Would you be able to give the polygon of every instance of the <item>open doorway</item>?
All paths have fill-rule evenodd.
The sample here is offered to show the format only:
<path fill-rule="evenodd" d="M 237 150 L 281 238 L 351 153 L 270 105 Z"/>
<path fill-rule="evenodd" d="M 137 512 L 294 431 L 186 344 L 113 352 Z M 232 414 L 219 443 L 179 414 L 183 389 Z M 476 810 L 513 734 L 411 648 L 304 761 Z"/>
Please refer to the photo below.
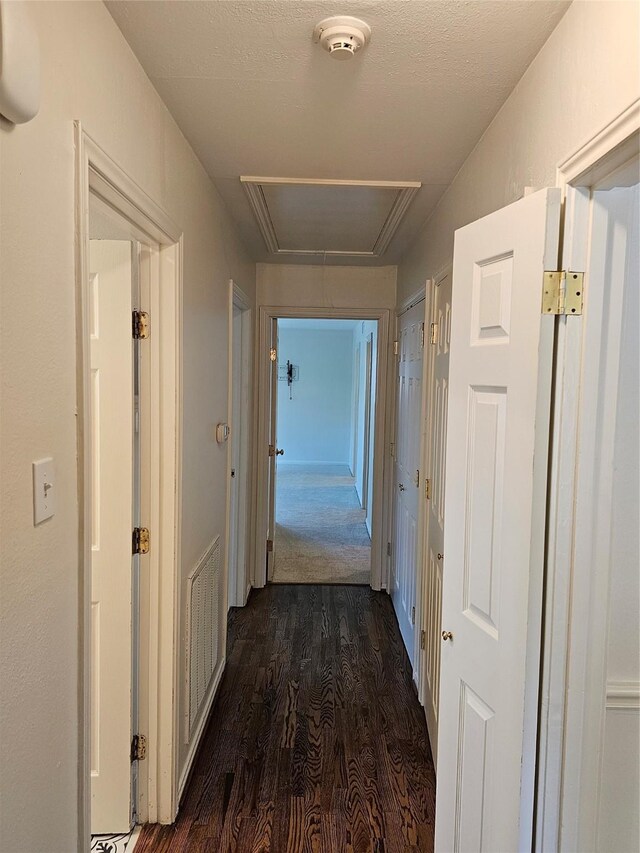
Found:
<path fill-rule="evenodd" d="M 283 318 L 278 321 L 277 374 L 274 403 L 277 440 L 274 510 L 275 518 L 271 581 L 278 583 L 330 583 L 369 584 L 371 575 L 371 544 L 376 371 L 377 321 L 316 318 Z"/>
<path fill-rule="evenodd" d="M 77 201 L 78 219 L 78 435 L 82 588 L 79 788 L 83 806 L 82 821 L 83 849 L 89 849 L 92 835 L 96 846 L 129 842 L 136 824 L 174 819 L 177 799 L 175 775 L 161 769 L 171 765 L 175 739 L 176 560 L 179 525 L 176 485 L 179 479 L 179 339 L 180 233 L 175 225 L 76 124 L 78 167 Z"/>

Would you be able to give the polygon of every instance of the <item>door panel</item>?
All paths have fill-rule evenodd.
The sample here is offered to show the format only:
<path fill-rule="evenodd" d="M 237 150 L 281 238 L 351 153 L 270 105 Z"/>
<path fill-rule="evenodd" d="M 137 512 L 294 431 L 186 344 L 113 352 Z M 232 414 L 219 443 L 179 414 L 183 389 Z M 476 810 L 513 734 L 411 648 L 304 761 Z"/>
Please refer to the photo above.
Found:
<path fill-rule="evenodd" d="M 431 334 L 430 385 L 429 396 L 427 474 L 431 480 L 430 498 L 427 502 L 426 564 L 425 641 L 425 689 L 424 703 L 433 755 L 437 763 L 437 736 L 441 639 L 441 624 L 442 586 L 444 566 L 444 514 L 445 470 L 449 361 L 451 326 L 451 288 L 452 278 L 450 270 L 446 275 L 438 280 L 433 288 L 432 321 Z"/>
<path fill-rule="evenodd" d="M 276 541 L 276 491 L 277 457 L 274 453 L 277 449 L 277 398 L 278 376 L 278 320 L 274 317 L 271 321 L 271 353 L 274 354 L 270 361 L 270 445 L 273 449 L 273 453 L 269 458 L 269 480 L 268 485 L 269 505 L 267 538 L 271 550 L 267 550 L 267 581 L 272 580 L 274 571 L 276 555 L 275 551 Z"/>
<path fill-rule="evenodd" d="M 128 832 L 131 818 L 131 765 L 130 758 L 132 699 L 132 566 L 131 543 L 133 520 L 133 350 L 131 330 L 131 243 L 123 241 L 92 240 L 90 244 L 90 332 L 92 460 L 92 638 L 91 661 L 91 833 Z"/>
<path fill-rule="evenodd" d="M 436 851 L 514 851 L 531 847 L 533 753 L 536 745 L 535 713 L 540 653 L 540 611 L 554 319 L 541 314 L 542 271 L 556 267 L 560 208 L 560 191 L 545 189 L 456 232 L 454 257 L 451 343 L 447 426 L 444 552 L 447 562 L 443 579 L 442 628 L 454 636 L 442 641 L 438 743 Z M 529 625 L 529 613 L 539 614 Z"/>
<path fill-rule="evenodd" d="M 417 567 L 417 540 L 419 501 L 420 430 L 422 399 L 423 327 L 424 305 L 421 301 L 399 318 L 398 339 L 399 343 L 395 483 L 396 492 L 395 513 L 395 553 L 391 593 L 402 636 L 409 658 L 413 667 L 415 655 L 415 618 Z"/>
<path fill-rule="evenodd" d="M 240 537 L 244 534 L 239 529 L 240 507 L 240 478 L 245 475 L 240 469 L 240 452 L 242 437 L 242 411 L 241 407 L 242 387 L 242 311 L 234 305 L 232 311 L 232 363 L 231 374 L 232 382 L 231 431 L 231 449 L 230 513 L 229 532 L 229 577 L 228 606 L 242 606 L 244 602 L 244 591 L 240 587 L 240 557 L 243 550 L 240 546 Z"/>

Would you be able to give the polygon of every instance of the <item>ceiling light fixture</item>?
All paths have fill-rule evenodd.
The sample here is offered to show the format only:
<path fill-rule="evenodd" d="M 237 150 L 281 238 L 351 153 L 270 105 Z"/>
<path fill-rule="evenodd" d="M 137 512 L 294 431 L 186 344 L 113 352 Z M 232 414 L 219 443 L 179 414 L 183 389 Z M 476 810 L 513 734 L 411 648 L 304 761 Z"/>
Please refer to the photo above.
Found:
<path fill-rule="evenodd" d="M 324 19 L 315 26 L 313 36 L 314 42 L 319 43 L 334 59 L 343 60 L 352 58 L 357 52 L 368 44 L 371 36 L 371 29 L 366 22 L 351 16 L 335 16 Z"/>

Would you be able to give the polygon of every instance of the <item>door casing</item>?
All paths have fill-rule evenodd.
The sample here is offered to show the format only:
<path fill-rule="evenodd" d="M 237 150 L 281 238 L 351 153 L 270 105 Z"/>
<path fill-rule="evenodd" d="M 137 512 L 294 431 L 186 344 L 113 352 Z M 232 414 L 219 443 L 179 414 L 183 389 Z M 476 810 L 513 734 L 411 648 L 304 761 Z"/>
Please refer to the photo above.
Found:
<path fill-rule="evenodd" d="M 599 745 L 591 732 L 585 734 L 583 714 L 601 700 L 599 683 L 588 668 L 575 665 L 581 660 L 604 660 L 607 632 L 590 630 L 594 624 L 601 624 L 602 610 L 608 603 L 605 597 L 594 595 L 598 574 L 591 563 L 591 555 L 576 560 L 575 544 L 584 531 L 580 526 L 576 498 L 578 486 L 578 449 L 585 440 L 585 430 L 597 428 L 581 421 L 582 398 L 586 391 L 581 382 L 582 353 L 585 347 L 598 347 L 599 341 L 586 338 L 585 318 L 558 317 L 556 324 L 555 378 L 548 495 L 546 564 L 537 765 L 535 851 L 554 849 L 584 849 L 585 839 L 593 840 L 592 822 L 596 813 L 592 786 L 582 786 L 581 774 L 585 759 L 597 753 Z M 561 251 L 563 268 L 585 272 L 585 299 L 589 299 L 589 241 L 590 187 L 628 160 L 637 149 L 640 130 L 640 99 L 636 100 L 558 165 L 556 184 L 564 193 L 564 237 Z M 585 502 L 595 504 L 595 495 L 580 495 L 581 513 Z"/>
<path fill-rule="evenodd" d="M 119 167 L 76 121 L 74 125 L 76 160 L 76 275 L 79 535 L 79 665 L 78 718 L 79 722 L 78 765 L 79 833 L 84 849 L 90 848 L 90 777 L 91 543 L 91 434 L 89 333 L 89 197 L 92 192 L 127 222 L 139 243 L 159 244 L 159 250 L 150 252 L 151 280 L 149 302 L 152 330 L 149 340 L 148 429 L 148 465 L 143 459 L 141 489 L 152 497 L 149 508 L 149 526 L 153 540 L 148 557 L 150 582 L 141 599 L 141 606 L 148 618 L 141 620 L 140 697 L 140 720 L 147 730 L 147 757 L 139 777 L 140 793 L 137 812 L 141 821 L 170 823 L 178 812 L 177 767 L 178 726 L 176 700 L 178 693 L 179 604 L 178 559 L 180 541 L 181 473 L 181 386 L 180 382 L 182 250 L 182 231 L 152 199 Z"/>

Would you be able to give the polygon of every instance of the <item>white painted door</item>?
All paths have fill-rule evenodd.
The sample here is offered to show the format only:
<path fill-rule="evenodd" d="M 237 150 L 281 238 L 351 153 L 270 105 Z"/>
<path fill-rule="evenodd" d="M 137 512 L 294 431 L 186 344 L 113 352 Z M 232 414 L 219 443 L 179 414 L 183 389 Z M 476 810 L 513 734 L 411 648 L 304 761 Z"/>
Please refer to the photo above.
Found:
<path fill-rule="evenodd" d="M 429 495 L 426 506 L 425 589 L 424 623 L 425 627 L 424 692 L 424 704 L 434 761 L 437 762 L 437 742 L 440 669 L 442 585 L 444 566 L 444 526 L 445 464 L 450 345 L 451 335 L 451 311 L 452 275 L 450 270 L 442 277 L 437 279 L 432 290 L 432 309 L 428 340 L 431 348 L 430 361 L 427 467 L 425 473 L 429 480 Z"/>
<path fill-rule="evenodd" d="M 271 351 L 272 357 L 270 363 L 270 408 L 269 481 L 268 486 L 269 504 L 267 542 L 267 579 L 272 581 L 275 565 L 276 554 L 275 550 L 276 542 L 276 483 L 278 455 L 282 455 L 277 447 L 277 402 L 278 380 L 278 320 L 274 317 L 271 321 Z"/>
<path fill-rule="evenodd" d="M 242 435 L 241 410 L 242 388 L 242 311 L 233 305 L 232 324 L 232 360 L 231 377 L 232 389 L 230 453 L 231 453 L 230 511 L 229 534 L 229 576 L 228 607 L 244 605 L 244 591 L 239 588 L 239 558 L 241 551 L 239 539 L 240 497 L 240 454 Z"/>
<path fill-rule="evenodd" d="M 91 833 L 128 832 L 131 819 L 131 764 L 130 759 L 132 700 L 132 562 L 133 494 L 133 348 L 131 328 L 131 294 L 132 284 L 131 245 L 128 241 L 92 240 L 90 246 L 90 328 L 92 462 L 92 595 L 91 680 Z"/>
<path fill-rule="evenodd" d="M 542 575 L 554 317 L 541 315 L 543 270 L 557 268 L 560 190 L 539 191 L 456 232 L 453 271 L 452 321 L 447 428 L 442 639 L 437 772 L 436 851 L 517 851 L 531 848 L 540 648 Z"/>
<path fill-rule="evenodd" d="M 394 573 L 391 594 L 399 625 L 407 653 L 413 667 L 415 655 L 415 620 L 417 565 L 420 445 L 422 393 L 424 303 L 420 302 L 398 318 L 398 363 L 395 483 L 395 558 L 393 562 Z"/>

